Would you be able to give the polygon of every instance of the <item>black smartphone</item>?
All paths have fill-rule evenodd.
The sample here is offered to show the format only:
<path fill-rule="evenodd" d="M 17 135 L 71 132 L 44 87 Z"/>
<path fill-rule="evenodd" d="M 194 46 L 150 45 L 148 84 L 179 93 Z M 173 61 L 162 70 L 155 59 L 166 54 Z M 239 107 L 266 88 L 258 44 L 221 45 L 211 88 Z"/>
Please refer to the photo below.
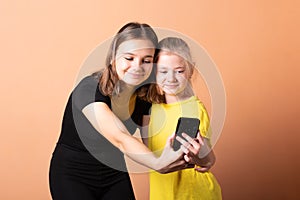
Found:
<path fill-rule="evenodd" d="M 195 138 L 196 138 L 197 134 L 199 129 L 200 121 L 198 118 L 194 118 L 180 117 L 178 120 L 177 126 L 176 129 L 175 134 L 181 137 L 183 132 L 190 136 L 190 137 Z M 180 148 L 181 144 L 182 143 L 178 142 L 175 138 L 173 145 L 173 149 L 176 151 Z"/>

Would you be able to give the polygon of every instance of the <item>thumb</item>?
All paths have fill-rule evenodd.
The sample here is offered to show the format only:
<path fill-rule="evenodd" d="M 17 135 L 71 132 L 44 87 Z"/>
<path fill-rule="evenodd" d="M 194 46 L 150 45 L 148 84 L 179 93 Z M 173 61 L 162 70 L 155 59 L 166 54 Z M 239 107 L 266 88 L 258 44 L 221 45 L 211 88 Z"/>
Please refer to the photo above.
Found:
<path fill-rule="evenodd" d="M 137 127 L 133 135 L 139 135 L 140 133 L 140 129 L 138 128 Z"/>
<path fill-rule="evenodd" d="M 195 170 L 202 173 L 207 172 L 209 171 L 209 167 L 200 167 L 198 166 L 194 168 Z"/>
<path fill-rule="evenodd" d="M 167 145 L 171 147 L 174 141 L 175 137 L 175 133 L 172 134 L 172 135 L 168 137 L 167 141 Z"/>

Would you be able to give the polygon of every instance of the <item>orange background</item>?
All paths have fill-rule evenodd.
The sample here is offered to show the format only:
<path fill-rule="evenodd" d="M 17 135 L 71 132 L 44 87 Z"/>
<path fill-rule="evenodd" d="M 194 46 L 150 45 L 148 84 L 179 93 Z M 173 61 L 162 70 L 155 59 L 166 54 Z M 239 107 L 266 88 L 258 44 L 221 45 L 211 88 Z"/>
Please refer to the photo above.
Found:
<path fill-rule="evenodd" d="M 89 53 L 100 43 L 110 37 L 124 24 L 130 21 L 146 22 L 155 27 L 169 28 L 182 32 L 203 45 L 218 66 L 225 85 L 227 97 L 227 115 L 222 135 L 216 145 L 217 162 L 213 170 L 221 185 L 225 199 L 233 200 L 274 199 L 296 199 L 300 196 L 299 131 L 300 108 L 299 103 L 300 70 L 299 66 L 300 60 L 299 1 L 293 0 L 282 1 L 234 0 L 223 1 L 217 0 L 208 1 L 198 0 L 188 1 L 184 4 L 179 4 L 174 1 L 163 1 L 155 0 L 144 2 L 136 0 L 120 1 L 74 1 L 2 0 L 0 4 L 0 28 L 1 104 L 0 179 L 0 199 L 51 199 L 48 187 L 48 171 L 51 154 L 59 135 L 62 116 L 66 102 L 82 63 Z M 142 175 L 137 175 L 134 179 L 138 199 L 145 199 L 147 189 L 143 182 Z"/>

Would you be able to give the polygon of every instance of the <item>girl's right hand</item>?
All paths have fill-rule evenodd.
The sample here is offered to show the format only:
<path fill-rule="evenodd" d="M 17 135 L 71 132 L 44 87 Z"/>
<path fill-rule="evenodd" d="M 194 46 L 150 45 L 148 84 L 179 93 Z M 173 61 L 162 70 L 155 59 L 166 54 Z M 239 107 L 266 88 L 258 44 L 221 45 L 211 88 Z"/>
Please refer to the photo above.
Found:
<path fill-rule="evenodd" d="M 158 159 L 158 168 L 159 169 L 155 170 L 161 173 L 167 173 L 171 172 L 176 171 L 185 167 L 186 165 L 186 163 L 183 157 L 184 154 L 183 147 L 176 151 L 173 150 L 172 144 L 175 138 L 175 134 L 172 134 L 167 140 L 165 147 L 161 155 Z"/>

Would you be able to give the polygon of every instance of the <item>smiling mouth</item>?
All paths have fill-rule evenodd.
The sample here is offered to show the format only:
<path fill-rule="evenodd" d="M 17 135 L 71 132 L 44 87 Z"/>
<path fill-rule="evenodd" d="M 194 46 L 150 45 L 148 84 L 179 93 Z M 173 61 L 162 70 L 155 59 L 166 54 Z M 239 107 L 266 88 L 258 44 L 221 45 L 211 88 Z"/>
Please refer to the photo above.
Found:
<path fill-rule="evenodd" d="M 179 86 L 177 85 L 164 85 L 165 88 L 177 88 Z"/>
<path fill-rule="evenodd" d="M 137 78 L 138 79 L 145 76 L 145 73 L 133 73 L 127 72 L 130 77 L 133 78 Z"/>

